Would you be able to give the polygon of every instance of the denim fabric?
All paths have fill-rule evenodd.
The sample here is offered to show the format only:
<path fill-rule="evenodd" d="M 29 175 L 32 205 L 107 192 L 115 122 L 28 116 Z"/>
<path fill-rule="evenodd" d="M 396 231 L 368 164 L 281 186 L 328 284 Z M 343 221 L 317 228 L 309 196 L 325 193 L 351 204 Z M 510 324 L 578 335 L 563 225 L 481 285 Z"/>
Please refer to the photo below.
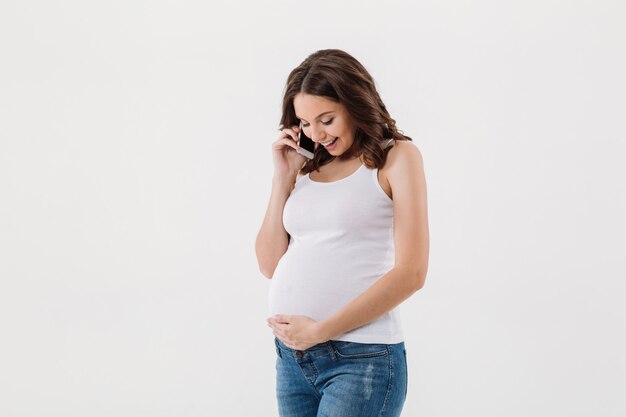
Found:
<path fill-rule="evenodd" d="M 314 346 L 304 351 L 293 350 L 285 345 L 275 336 L 276 356 L 276 391 L 280 417 L 383 417 L 400 416 L 407 393 L 408 378 L 405 346 L 403 342 L 395 344 L 370 344 L 331 340 Z"/>

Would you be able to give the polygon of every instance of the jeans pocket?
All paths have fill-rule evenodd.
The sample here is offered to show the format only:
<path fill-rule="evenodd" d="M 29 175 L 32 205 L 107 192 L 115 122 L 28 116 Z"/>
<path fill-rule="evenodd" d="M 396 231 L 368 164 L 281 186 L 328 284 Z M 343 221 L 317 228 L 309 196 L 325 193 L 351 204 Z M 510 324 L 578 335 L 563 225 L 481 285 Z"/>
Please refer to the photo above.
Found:
<path fill-rule="evenodd" d="M 278 357 L 282 358 L 282 355 L 281 350 L 278 344 L 277 338 L 274 339 L 275 345 L 275 347 L 276 353 Z"/>
<path fill-rule="evenodd" d="M 385 344 L 376 344 L 362 343 L 339 341 L 330 341 L 331 344 L 336 355 L 342 359 L 354 359 L 369 358 L 385 356 L 389 354 L 388 346 Z"/>

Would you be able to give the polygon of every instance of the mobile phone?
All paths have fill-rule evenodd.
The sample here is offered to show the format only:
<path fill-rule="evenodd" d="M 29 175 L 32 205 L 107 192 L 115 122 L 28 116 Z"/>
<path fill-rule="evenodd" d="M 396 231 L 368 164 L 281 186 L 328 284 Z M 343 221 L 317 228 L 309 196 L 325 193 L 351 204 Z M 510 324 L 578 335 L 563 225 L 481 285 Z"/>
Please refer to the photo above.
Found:
<path fill-rule="evenodd" d="M 315 143 L 310 138 L 306 136 L 302 128 L 302 122 L 300 122 L 298 135 L 299 141 L 298 145 L 301 148 L 297 150 L 298 153 L 312 160 L 314 156 L 315 147 Z"/>

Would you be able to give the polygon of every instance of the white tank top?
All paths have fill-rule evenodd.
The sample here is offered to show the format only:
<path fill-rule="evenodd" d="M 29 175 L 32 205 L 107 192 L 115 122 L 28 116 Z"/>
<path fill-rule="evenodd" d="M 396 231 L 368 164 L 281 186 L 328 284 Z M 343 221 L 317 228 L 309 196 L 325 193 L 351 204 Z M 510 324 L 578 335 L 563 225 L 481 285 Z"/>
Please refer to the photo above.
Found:
<path fill-rule="evenodd" d="M 355 172 L 347 177 L 333 182 L 317 182 L 310 179 L 308 174 L 299 178 L 285 204 L 283 215 L 284 227 L 291 237 L 287 250 L 280 260 L 271 279 L 269 294 L 269 314 L 305 315 L 319 321 L 331 316 L 359 296 L 394 266 L 393 215 L 393 204 L 378 182 L 377 169 L 369 169 L 362 163 Z M 335 336 L 333 340 L 349 341 L 363 343 L 400 343 L 403 339 L 398 306 L 376 320 L 351 331 Z"/>

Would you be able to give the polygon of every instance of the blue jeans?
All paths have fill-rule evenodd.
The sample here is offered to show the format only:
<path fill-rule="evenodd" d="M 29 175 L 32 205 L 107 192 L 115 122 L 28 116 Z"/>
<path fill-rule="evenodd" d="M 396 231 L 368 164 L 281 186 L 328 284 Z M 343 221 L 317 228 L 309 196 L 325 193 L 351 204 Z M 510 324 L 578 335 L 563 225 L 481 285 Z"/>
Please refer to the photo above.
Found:
<path fill-rule="evenodd" d="M 280 417 L 375 417 L 400 416 L 407 393 L 408 374 L 404 342 L 393 344 L 370 344 L 330 340 L 302 351 L 290 349 L 275 336 L 276 354 L 276 390 Z"/>

